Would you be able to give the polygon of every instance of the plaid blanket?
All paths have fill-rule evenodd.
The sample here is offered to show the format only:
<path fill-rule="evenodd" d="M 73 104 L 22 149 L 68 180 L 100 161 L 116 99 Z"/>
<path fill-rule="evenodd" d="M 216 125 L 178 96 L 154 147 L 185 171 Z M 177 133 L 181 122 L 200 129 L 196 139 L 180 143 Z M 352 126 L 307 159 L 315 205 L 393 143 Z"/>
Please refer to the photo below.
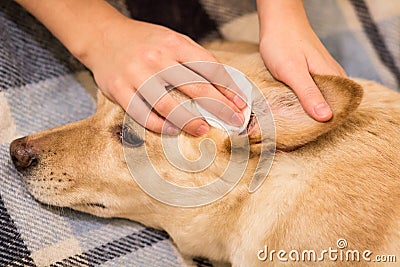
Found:
<path fill-rule="evenodd" d="M 85 70 L 41 24 L 11 0 L 0 2 L 0 142 L 0 266 L 182 266 L 183 262 L 166 233 L 148 228 L 131 221 L 119 219 L 103 219 L 70 210 L 41 205 L 28 194 L 10 159 L 9 152 L 9 143 L 13 138 L 88 117 L 94 112 L 95 102 L 84 88 L 81 77 L 85 77 Z M 121 0 L 112 2 L 121 10 L 126 10 Z"/>
<path fill-rule="evenodd" d="M 154 230 L 130 221 L 119 219 L 102 219 L 70 210 L 45 206 L 38 203 L 26 192 L 18 174 L 12 165 L 8 150 L 10 141 L 17 137 L 84 118 L 93 113 L 95 104 L 84 81 L 89 74 L 44 27 L 12 0 L 2 0 L 0 6 L 0 266 L 182 266 L 184 262 L 165 232 Z M 321 0 L 306 0 L 305 4 L 313 27 L 332 54 L 344 67 L 349 75 L 374 80 L 398 91 L 400 86 L 400 6 L 397 0 L 380 1 L 374 0 L 325 0 L 322 7 Z M 116 0 L 111 3 L 125 14 L 131 13 L 133 17 L 166 25 L 199 40 L 221 37 L 233 40 L 258 41 L 257 17 L 254 0 L 159 0 L 130 0 L 126 3 L 122 0 Z M 195 259 L 194 266 L 212 266 L 206 259 Z"/>
<path fill-rule="evenodd" d="M 319 0 L 307 0 L 305 3 L 310 20 L 316 32 L 331 53 L 345 69 L 350 77 L 359 77 L 376 81 L 394 90 L 400 91 L 400 3 L 396 0 L 381 1 L 375 0 L 332 0 L 324 1 L 323 6 Z"/>

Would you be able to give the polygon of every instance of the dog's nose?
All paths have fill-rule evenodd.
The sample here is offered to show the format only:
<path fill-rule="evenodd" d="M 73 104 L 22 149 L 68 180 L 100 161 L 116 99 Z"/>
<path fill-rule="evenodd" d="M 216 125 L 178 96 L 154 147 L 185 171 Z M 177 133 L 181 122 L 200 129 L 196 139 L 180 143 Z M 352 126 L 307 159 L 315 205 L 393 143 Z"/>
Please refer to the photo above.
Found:
<path fill-rule="evenodd" d="M 11 144 L 10 147 L 10 152 L 11 158 L 16 168 L 21 171 L 30 167 L 37 165 L 38 162 L 38 158 L 37 153 L 32 145 L 28 145 L 26 141 L 26 137 L 25 137 L 14 140 Z"/>

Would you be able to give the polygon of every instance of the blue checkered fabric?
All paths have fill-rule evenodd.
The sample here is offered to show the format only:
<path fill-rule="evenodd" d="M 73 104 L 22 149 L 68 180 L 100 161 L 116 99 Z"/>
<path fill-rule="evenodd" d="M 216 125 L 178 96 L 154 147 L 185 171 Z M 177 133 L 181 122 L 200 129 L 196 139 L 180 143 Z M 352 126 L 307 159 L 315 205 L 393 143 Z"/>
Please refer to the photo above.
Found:
<path fill-rule="evenodd" d="M 88 117 L 94 112 L 95 102 L 76 78 L 76 74 L 84 71 L 84 67 L 70 55 L 66 49 L 37 21 L 13 1 L 4 0 L 0 4 L 0 160 L 0 266 L 182 266 L 182 260 L 165 232 L 148 228 L 131 221 L 119 219 L 103 219 L 66 209 L 50 207 L 40 204 L 29 195 L 11 161 L 9 154 L 9 144 L 14 138 Z M 123 10 L 123 1 L 113 1 L 114 5 Z"/>
<path fill-rule="evenodd" d="M 308 16 L 314 29 L 327 48 L 336 59 L 345 69 L 349 76 L 362 78 L 376 81 L 396 91 L 400 91 L 400 2 L 396 0 L 379 1 L 377 0 L 324 0 L 323 3 L 318 0 L 306 0 L 305 4 Z"/>

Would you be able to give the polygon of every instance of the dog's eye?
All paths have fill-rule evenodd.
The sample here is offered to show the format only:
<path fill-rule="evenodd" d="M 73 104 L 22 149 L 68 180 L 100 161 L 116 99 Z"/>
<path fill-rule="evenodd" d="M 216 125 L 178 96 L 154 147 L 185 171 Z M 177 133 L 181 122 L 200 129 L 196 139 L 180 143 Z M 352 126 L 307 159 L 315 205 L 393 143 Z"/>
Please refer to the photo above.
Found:
<path fill-rule="evenodd" d="M 122 128 L 122 136 L 121 134 L 123 144 L 128 146 L 131 147 L 138 147 L 144 144 L 144 140 L 143 140 L 138 136 L 134 133 L 134 132 L 129 126 L 125 125 Z"/>
<path fill-rule="evenodd" d="M 118 138 L 118 140 L 122 142 L 122 125 L 117 125 L 115 126 L 111 129 L 111 133 L 117 138 Z"/>

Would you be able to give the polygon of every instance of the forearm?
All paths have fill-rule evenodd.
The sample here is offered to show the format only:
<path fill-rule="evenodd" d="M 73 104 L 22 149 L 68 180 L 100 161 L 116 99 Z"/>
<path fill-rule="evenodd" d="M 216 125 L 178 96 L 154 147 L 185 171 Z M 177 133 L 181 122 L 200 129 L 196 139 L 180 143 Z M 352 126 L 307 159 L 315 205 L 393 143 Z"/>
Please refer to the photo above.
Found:
<path fill-rule="evenodd" d="M 33 15 L 47 27 L 64 45 L 73 55 L 82 61 L 91 46 L 95 45 L 100 38 L 110 21 L 115 20 L 120 20 L 126 18 L 106 2 L 102 0 L 15 0 Z"/>
<path fill-rule="evenodd" d="M 262 39 L 267 31 L 268 32 L 270 27 L 282 28 L 282 26 L 291 25 L 295 24 L 296 26 L 303 27 L 311 27 L 308 20 L 304 7 L 302 0 L 257 0 L 257 6 L 260 24 L 260 38 Z"/>

